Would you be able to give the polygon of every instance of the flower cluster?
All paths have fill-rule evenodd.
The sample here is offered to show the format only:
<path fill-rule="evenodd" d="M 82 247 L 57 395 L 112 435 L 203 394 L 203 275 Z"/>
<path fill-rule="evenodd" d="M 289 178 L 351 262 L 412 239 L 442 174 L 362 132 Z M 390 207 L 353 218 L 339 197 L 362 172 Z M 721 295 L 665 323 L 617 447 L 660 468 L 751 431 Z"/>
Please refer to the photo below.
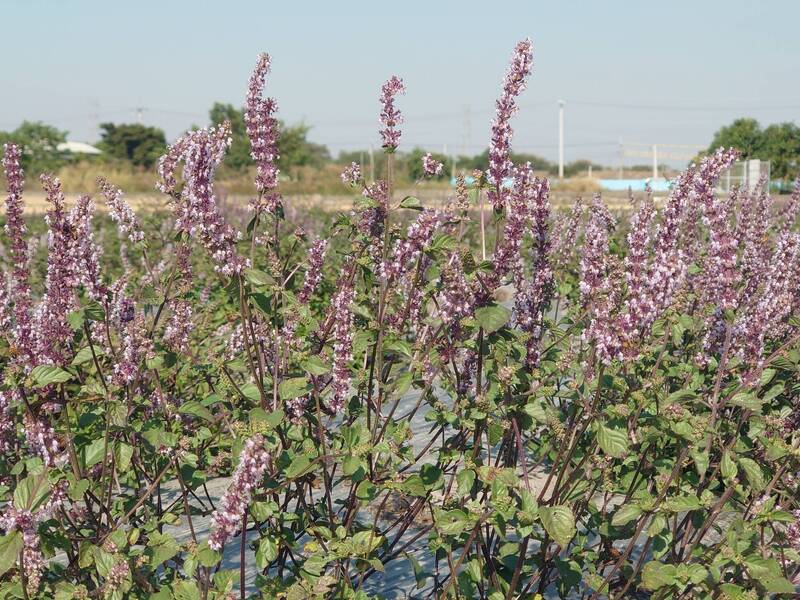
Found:
<path fill-rule="evenodd" d="M 358 163 L 352 162 L 349 166 L 345 167 L 340 176 L 343 183 L 351 185 L 356 185 L 361 182 L 363 177 L 361 167 Z"/>
<path fill-rule="evenodd" d="M 652 298 L 646 291 L 649 261 L 651 226 L 656 213 L 651 193 L 648 191 L 647 197 L 631 219 L 629 232 L 627 236 L 628 248 L 624 261 L 625 274 L 627 287 L 627 295 L 619 320 L 619 330 L 622 340 L 624 354 L 626 358 L 636 358 L 636 341 L 641 333 L 642 323 L 646 315 L 653 314 Z"/>
<path fill-rule="evenodd" d="M 92 220 L 95 206 L 90 196 L 81 196 L 78 200 L 76 205 L 68 215 L 69 227 L 72 233 L 71 256 L 72 266 L 77 278 L 87 292 L 88 296 L 94 300 L 101 301 L 105 298 L 108 290 L 103 284 L 100 262 L 101 251 L 95 242 L 92 227 Z"/>
<path fill-rule="evenodd" d="M 52 204 L 45 217 L 48 228 L 48 257 L 45 293 L 36 309 L 34 317 L 34 335 L 37 347 L 37 359 L 42 362 L 59 365 L 67 363 L 65 347 L 74 334 L 66 318 L 75 306 L 75 290 L 78 276 L 73 248 L 74 243 L 73 231 L 65 209 L 65 201 L 59 180 L 49 175 L 41 175 L 41 181 L 48 201 Z"/>
<path fill-rule="evenodd" d="M 352 359 L 353 333 L 353 324 L 354 318 L 350 306 L 355 297 L 355 293 L 352 280 L 347 275 L 339 279 L 338 289 L 332 301 L 331 309 L 333 316 L 333 365 L 332 396 L 328 408 L 334 413 L 339 412 L 343 407 L 349 391 L 351 382 L 350 363 Z"/>
<path fill-rule="evenodd" d="M 239 463 L 233 475 L 230 485 L 220 500 L 220 505 L 212 515 L 212 532 L 208 541 L 209 548 L 220 552 L 228 539 L 239 533 L 244 516 L 252 497 L 253 492 L 261 483 L 270 459 L 270 455 L 265 448 L 265 440 L 260 434 L 256 434 L 245 442 L 240 456 Z"/>
<path fill-rule="evenodd" d="M 425 209 L 408 228 L 405 239 L 396 242 L 391 256 L 386 263 L 382 264 L 381 273 L 388 279 L 396 278 L 411 269 L 422 253 L 432 240 L 433 236 L 443 224 L 453 219 L 451 214 L 431 209 Z"/>
<path fill-rule="evenodd" d="M 261 97 L 266 77 L 270 69 L 270 56 L 261 53 L 250 79 L 244 110 L 244 119 L 251 146 L 251 156 L 256 164 L 257 170 L 255 185 L 260 194 L 256 209 L 264 209 L 271 213 L 275 212 L 280 203 L 280 197 L 274 190 L 278 184 L 279 169 L 277 163 L 279 157 L 277 144 L 279 136 L 278 122 L 274 115 L 277 109 L 274 99 Z"/>
<path fill-rule="evenodd" d="M 395 96 L 405 92 L 405 87 L 402 79 L 396 76 L 393 76 L 382 86 L 379 100 L 382 106 L 379 120 L 383 127 L 380 131 L 383 146 L 387 152 L 392 152 L 398 147 L 401 134 L 401 131 L 397 128 L 403 121 L 401 113 L 395 106 Z"/>
<path fill-rule="evenodd" d="M 590 209 L 590 217 L 586 228 L 583 252 L 580 263 L 580 279 L 579 284 L 581 303 L 589 317 L 589 323 L 583 333 L 583 340 L 594 344 L 595 351 L 602 362 L 609 363 L 613 358 L 621 358 L 619 334 L 614 324 L 613 314 L 618 300 L 619 290 L 616 280 L 612 272 L 613 267 L 609 249 L 609 227 L 611 223 L 610 216 L 607 209 L 597 195 Z"/>
<path fill-rule="evenodd" d="M 189 337 L 193 329 L 192 316 L 193 313 L 191 303 L 185 300 L 178 300 L 173 303 L 172 309 L 173 313 L 165 329 L 163 336 L 163 340 L 168 347 L 176 352 L 185 353 L 189 351 Z"/>
<path fill-rule="evenodd" d="M 216 271 L 229 276 L 240 275 L 250 262 L 236 252 L 236 243 L 241 235 L 223 220 L 213 188 L 214 175 L 231 142 L 229 125 L 225 123 L 218 127 L 189 132 L 173 144 L 159 162 L 160 190 L 173 197 L 172 207 L 178 230 L 198 238 L 214 262 Z M 183 174 L 184 186 L 180 194 L 176 196 L 174 172 L 181 160 L 184 164 Z"/>
<path fill-rule="evenodd" d="M 16 144 L 4 144 L 3 166 L 7 183 L 7 196 L 5 201 L 6 217 L 5 230 L 11 242 L 9 249 L 12 262 L 11 285 L 9 300 L 13 305 L 14 333 L 14 341 L 22 357 L 32 360 L 34 356 L 32 336 L 31 310 L 32 304 L 29 282 L 29 263 L 27 243 L 27 228 L 23 218 L 23 195 L 24 175 L 20 161 L 20 149 Z"/>
<path fill-rule="evenodd" d="M 138 219 L 132 208 L 125 199 L 122 190 L 111 184 L 106 178 L 98 177 L 97 182 L 102 192 L 106 199 L 106 203 L 111 217 L 117 224 L 119 231 L 122 236 L 127 236 L 131 243 L 135 244 L 144 241 L 144 234 Z"/>
<path fill-rule="evenodd" d="M 422 158 L 423 171 L 426 176 L 431 177 L 441 175 L 444 164 L 433 157 L 431 153 L 426 153 Z"/>
<path fill-rule="evenodd" d="M 545 180 L 534 179 L 533 185 L 525 187 L 530 196 L 529 207 L 533 240 L 532 273 L 529 279 L 525 277 L 523 264 L 518 264 L 514 271 L 514 282 L 516 290 L 514 313 L 518 327 L 530 335 L 527 341 L 527 356 L 526 361 L 529 366 L 536 364 L 538 357 L 537 349 L 542 333 L 542 320 L 553 293 L 554 279 L 551 263 L 551 243 L 549 235 L 550 206 L 549 201 L 549 183 Z"/>
<path fill-rule="evenodd" d="M 328 247 L 328 241 L 319 237 L 312 245 L 309 251 L 308 260 L 308 265 L 301 290 L 298 296 L 298 301 L 303 304 L 307 304 L 321 282 L 322 276 L 322 269 L 326 252 Z"/>
<path fill-rule="evenodd" d="M 63 506 L 66 496 L 65 485 L 59 483 L 51 489 L 49 496 L 42 506 L 33 511 L 18 507 L 13 504 L 7 505 L 4 512 L 0 517 L 0 528 L 8 533 L 19 531 L 22 535 L 24 544 L 21 559 L 26 579 L 26 590 L 28 594 L 35 594 L 39 588 L 44 570 L 46 566 L 44 557 L 41 550 L 41 542 L 38 530 L 40 524 L 53 517 L 56 511 Z"/>
<path fill-rule="evenodd" d="M 532 42 L 528 38 L 516 45 L 503 85 L 502 93 L 496 102 L 496 115 L 492 124 L 491 140 L 489 150 L 489 162 L 488 179 L 493 188 L 489 192 L 489 199 L 496 211 L 502 210 L 505 206 L 508 193 L 504 186 L 505 179 L 511 176 L 513 167 L 510 156 L 513 131 L 510 125 L 510 120 L 517 110 L 516 100 L 525 88 L 525 80 L 531 72 L 533 63 Z"/>

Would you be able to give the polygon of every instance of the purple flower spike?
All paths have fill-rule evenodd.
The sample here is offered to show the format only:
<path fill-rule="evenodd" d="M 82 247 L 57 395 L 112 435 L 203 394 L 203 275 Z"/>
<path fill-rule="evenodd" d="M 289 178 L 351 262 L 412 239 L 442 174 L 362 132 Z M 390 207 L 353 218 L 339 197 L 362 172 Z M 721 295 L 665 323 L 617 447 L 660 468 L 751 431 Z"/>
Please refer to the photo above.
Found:
<path fill-rule="evenodd" d="M 510 120 L 517 110 L 516 99 L 526 87 L 525 79 L 530 75 L 533 64 L 532 43 L 529 38 L 516 45 L 503 85 L 502 93 L 496 102 L 496 115 L 492 124 L 491 140 L 489 150 L 489 161 L 488 180 L 495 187 L 487 194 L 496 212 L 504 208 L 509 192 L 502 187 L 505 179 L 511 176 L 513 167 L 510 157 L 511 143 L 513 135 L 513 130 L 510 125 Z"/>
<path fill-rule="evenodd" d="M 388 152 L 393 152 L 397 147 L 399 143 L 401 132 L 396 126 L 402 124 L 403 120 L 401 113 L 394 105 L 395 96 L 405 92 L 405 87 L 402 79 L 396 76 L 392 76 L 382 87 L 381 94 L 379 99 L 382 106 L 379 120 L 383 127 L 380 131 L 383 148 Z"/>

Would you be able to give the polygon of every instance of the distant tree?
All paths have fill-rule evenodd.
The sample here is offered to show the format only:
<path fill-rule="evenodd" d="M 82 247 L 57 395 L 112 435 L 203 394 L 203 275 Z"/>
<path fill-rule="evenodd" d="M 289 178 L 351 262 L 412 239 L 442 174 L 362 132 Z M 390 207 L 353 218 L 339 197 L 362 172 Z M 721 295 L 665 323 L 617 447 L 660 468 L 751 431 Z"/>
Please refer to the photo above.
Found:
<path fill-rule="evenodd" d="M 67 161 L 67 154 L 58 150 L 58 145 L 66 141 L 67 132 L 41 122 L 34 122 L 24 121 L 21 125 L 11 132 L 0 132 L 0 144 L 10 142 L 18 144 L 22 150 L 22 164 L 29 176 L 35 176 L 46 171 L 55 171 Z"/>
<path fill-rule="evenodd" d="M 542 157 L 532 154 L 511 152 L 511 161 L 516 165 L 524 164 L 530 162 L 536 172 L 543 173 L 553 172 L 554 165 Z M 487 170 L 489 166 L 489 153 L 487 148 L 483 153 L 473 156 L 468 162 L 466 166 L 459 162 L 459 166 L 464 166 L 465 168 Z"/>
<path fill-rule="evenodd" d="M 327 147 L 308 141 L 307 136 L 310 126 L 303 124 L 288 126 L 279 121 L 278 126 L 279 132 L 278 145 L 279 155 L 278 166 L 285 172 L 296 166 L 320 166 L 331 160 Z M 252 165 L 250 143 L 246 133 L 246 128 L 242 109 L 238 109 L 231 104 L 215 103 L 209 111 L 210 122 L 215 126 L 225 121 L 230 122 L 232 135 L 232 143 L 227 155 L 225 164 L 230 168 L 239 169 Z"/>
<path fill-rule="evenodd" d="M 311 127 L 303 123 L 286 127 L 281 121 L 280 125 L 278 145 L 280 156 L 278 163 L 281 168 L 288 169 L 294 166 L 321 166 L 331 160 L 331 156 L 327 147 L 321 144 L 310 142 L 307 137 Z"/>
<path fill-rule="evenodd" d="M 604 166 L 594 163 L 589 160 L 581 159 L 569 163 L 564 166 L 564 173 L 565 177 L 585 176 L 588 175 L 589 166 L 596 170 L 602 170 Z M 551 167 L 557 174 L 557 165 L 552 165 Z"/>
<path fill-rule="evenodd" d="M 708 149 L 708 153 L 712 153 L 720 147 L 736 147 L 742 154 L 743 159 L 758 157 L 763 149 L 763 132 L 760 125 L 757 120 L 750 118 L 738 118 L 729 125 L 723 127 L 716 132 Z"/>
<path fill-rule="evenodd" d="M 105 152 L 108 157 L 129 161 L 137 166 L 149 167 L 155 164 L 158 159 L 166 150 L 166 139 L 163 130 L 139 124 L 125 124 L 103 123 L 99 126 L 101 130 L 101 140 L 98 146 Z"/>
<path fill-rule="evenodd" d="M 800 128 L 792 122 L 773 124 L 763 129 L 754 118 L 739 118 L 716 132 L 708 150 L 709 154 L 721 146 L 732 146 L 740 150 L 743 159 L 759 159 L 771 162 L 771 178 L 776 179 L 787 179 L 800 176 Z"/>
<path fill-rule="evenodd" d="M 762 151 L 755 156 L 771 162 L 771 177 L 777 179 L 786 179 L 800 176 L 800 128 L 792 122 L 771 125 L 764 129 L 763 134 Z"/>

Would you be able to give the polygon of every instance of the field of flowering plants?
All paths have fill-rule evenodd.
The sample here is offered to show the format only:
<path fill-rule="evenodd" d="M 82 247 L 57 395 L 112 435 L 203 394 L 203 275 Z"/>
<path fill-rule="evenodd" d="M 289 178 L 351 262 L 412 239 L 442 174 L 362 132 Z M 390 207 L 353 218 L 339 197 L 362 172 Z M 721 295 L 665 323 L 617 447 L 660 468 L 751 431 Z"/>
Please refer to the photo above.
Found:
<path fill-rule="evenodd" d="M 40 177 L 50 206 L 44 223 L 25 216 L 21 148 L 8 144 L 2 157 L 7 187 L 0 293 L 0 598 L 204 599 L 535 598 L 791 598 L 800 580 L 800 234 L 795 231 L 800 192 L 778 207 L 761 186 L 717 195 L 714 184 L 736 159 L 736 149 L 721 149 L 679 175 L 665 198 L 633 197 L 628 217 L 615 216 L 597 195 L 564 212 L 550 211 L 548 180 L 509 159 L 517 101 L 533 68 L 532 44 L 526 40 L 516 45 L 490 128 L 490 169 L 459 181 L 447 206 L 435 210 L 393 189 L 393 157 L 401 142 L 400 79 L 392 76 L 380 91 L 380 130 L 389 177 L 367 182 L 355 162 L 341 176 L 354 187 L 354 210 L 324 223 L 292 222 L 278 185 L 276 102 L 262 95 L 271 59 L 260 55 L 246 94 L 244 114 L 257 173 L 251 205 L 236 212 L 223 210 L 213 182 L 230 142 L 227 125 L 188 132 L 167 149 L 154 176 L 166 209 L 150 215 L 135 214 L 114 182 L 100 179 L 94 193 L 103 213 L 88 194 L 68 203 L 55 176 Z M 443 167 L 428 154 L 421 165 L 432 176 Z"/>

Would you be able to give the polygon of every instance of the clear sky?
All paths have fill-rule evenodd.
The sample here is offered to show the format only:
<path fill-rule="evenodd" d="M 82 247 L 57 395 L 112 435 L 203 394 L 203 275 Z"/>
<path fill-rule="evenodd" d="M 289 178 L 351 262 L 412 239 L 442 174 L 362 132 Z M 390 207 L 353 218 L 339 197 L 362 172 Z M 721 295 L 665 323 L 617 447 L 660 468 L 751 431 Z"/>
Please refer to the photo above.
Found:
<path fill-rule="evenodd" d="M 278 100 L 280 117 L 289 122 L 304 121 L 312 126 L 311 138 L 337 151 L 379 144 L 376 129 L 378 87 L 393 73 L 404 78 L 409 92 L 398 102 L 406 117 L 402 146 L 475 153 L 486 147 L 493 103 L 515 42 L 529 35 L 534 41 L 534 72 L 515 122 L 515 149 L 555 158 L 557 141 L 557 99 L 566 100 L 566 160 L 589 158 L 609 165 L 618 162 L 619 143 L 707 145 L 715 129 L 738 116 L 752 116 L 764 123 L 795 120 L 800 113 L 800 38 L 796 30 L 800 17 L 800 1 L 684 0 L 667 2 L 606 0 L 602 2 L 549 0 L 475 2 L 466 0 L 244 2 L 237 0 L 128 0 L 0 0 L 0 129 L 13 129 L 24 119 L 45 121 L 69 130 L 71 139 L 95 141 L 98 122 L 134 122 L 141 106 L 143 122 L 164 128 L 170 139 L 192 125 L 206 125 L 208 109 L 215 100 L 241 105 L 257 52 L 268 51 L 274 60 L 267 93 Z M 648 163 L 647 159 L 628 158 L 627 163 Z"/>

